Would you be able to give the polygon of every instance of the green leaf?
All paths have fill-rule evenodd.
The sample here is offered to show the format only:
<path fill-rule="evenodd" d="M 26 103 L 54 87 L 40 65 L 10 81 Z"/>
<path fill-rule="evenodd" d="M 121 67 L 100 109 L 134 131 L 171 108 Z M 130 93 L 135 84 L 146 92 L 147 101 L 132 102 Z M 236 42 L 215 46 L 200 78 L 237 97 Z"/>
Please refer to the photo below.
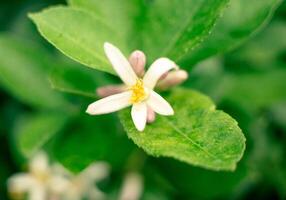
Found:
<path fill-rule="evenodd" d="M 59 67 L 55 68 L 50 75 L 50 82 L 53 88 L 62 92 L 64 92 L 89 97 L 93 97 L 91 98 L 97 97 L 95 92 L 97 87 L 105 85 L 110 84 L 109 78 L 106 73 L 99 72 L 88 68 L 83 68 L 82 66 L 73 64 L 63 64 Z"/>
<path fill-rule="evenodd" d="M 284 62 L 283 58 L 285 53 L 286 45 L 286 40 L 281 39 L 286 35 L 286 23 L 281 20 L 275 20 L 264 30 L 254 38 L 237 50 L 226 55 L 225 60 L 227 66 L 228 64 L 232 68 L 238 68 L 242 66 L 245 68 L 253 68 L 261 70 L 262 69 L 270 69 L 276 66 L 280 66 Z"/>
<path fill-rule="evenodd" d="M 110 26 L 112 26 L 125 42 L 127 44 L 134 43 L 136 39 L 132 34 L 132 26 L 135 20 L 136 14 L 140 8 L 139 0 L 103 0 L 105 1 L 99 0 L 68 0 L 68 2 L 71 7 L 83 9 L 91 13 L 101 20 Z"/>
<path fill-rule="evenodd" d="M 158 0 L 154 1 L 140 1 L 141 7 L 137 15 L 134 27 L 134 35 L 137 35 L 139 45 L 141 46 L 151 61 L 162 56 L 166 56 L 171 58 L 176 61 L 177 61 L 187 53 L 197 46 L 209 33 L 213 27 L 216 21 L 222 13 L 229 0 L 209 0 L 207 3 L 203 0 L 171 0 L 166 2 L 165 0 Z"/>
<path fill-rule="evenodd" d="M 51 89 L 48 81 L 47 74 L 50 67 L 54 65 L 54 63 L 49 56 L 47 57 L 48 54 L 39 47 L 32 42 L 18 39 L 12 36 L 1 34 L 0 37 L 0 81 L 1 85 L 9 92 L 16 97 L 21 101 L 30 105 L 43 108 L 53 108 L 62 106 L 65 102 L 62 97 Z"/>
<path fill-rule="evenodd" d="M 245 188 L 252 184 L 255 180 L 252 179 L 253 175 L 247 167 L 246 159 L 243 159 L 239 164 L 235 172 L 222 172 L 212 171 L 204 169 L 191 166 L 184 163 L 169 159 L 165 158 L 161 158 L 163 159 L 158 159 L 156 163 L 159 167 L 158 171 L 179 191 L 181 195 L 191 196 L 195 199 L 205 200 L 220 199 L 236 196 L 237 193 L 241 194 L 245 194 Z"/>
<path fill-rule="evenodd" d="M 274 12 L 278 6 L 281 2 L 281 0 L 261 0 L 257 1 L 239 0 L 230 0 L 230 7 L 226 11 L 224 15 L 218 22 L 210 36 L 200 45 L 200 47 L 191 52 L 184 58 L 182 62 L 184 66 L 188 66 L 213 55 L 224 52 L 233 48 L 239 45 L 245 41 L 251 36 L 264 26 L 272 17 Z"/>
<path fill-rule="evenodd" d="M 210 0 L 207 4 L 202 0 L 185 0 L 179 1 L 173 0 L 167 2 L 163 0 L 151 1 L 145 1 L 141 0 L 133 1 L 118 1 L 114 0 L 104 1 L 94 1 L 70 0 L 70 4 L 72 8 L 57 7 L 46 10 L 38 14 L 30 15 L 44 37 L 68 56 L 88 66 L 101 70 L 109 72 L 113 72 L 106 60 L 103 54 L 102 45 L 104 41 L 114 41 L 122 50 L 127 44 L 128 50 L 141 48 L 139 49 L 145 50 L 149 60 L 153 60 L 158 57 L 167 56 L 177 60 L 184 55 L 198 44 L 206 37 L 225 7 L 229 0 Z M 114 32 L 118 35 L 119 39 L 116 39 Z M 108 27 L 113 27 L 114 31 Z M 80 35 L 76 30 L 80 30 Z"/>
<path fill-rule="evenodd" d="M 84 113 L 73 120 L 67 128 L 53 141 L 51 143 L 49 150 L 53 156 L 67 168 L 75 172 L 79 172 L 95 161 L 104 160 L 108 162 L 115 168 L 122 166 L 128 157 L 129 154 L 133 147 L 126 138 L 114 115 L 96 116 L 90 116 Z"/>
<path fill-rule="evenodd" d="M 226 86 L 223 93 L 223 101 L 229 101 L 235 104 L 250 110 L 255 110 L 268 107 L 275 104 L 286 100 L 286 90 L 285 92 L 286 85 L 285 79 L 286 75 L 286 69 L 274 69 L 266 72 L 256 73 L 250 73 L 238 75 L 228 75 L 222 83 Z"/>
<path fill-rule="evenodd" d="M 108 41 L 120 46 L 121 49 L 124 49 L 120 38 L 117 36 L 115 31 L 99 19 L 94 15 L 81 9 L 71 8 L 60 6 L 56 7 L 52 7 L 35 14 L 30 14 L 29 17 L 34 21 L 43 37 L 44 37 L 57 48 L 66 55 L 75 60 L 89 67 L 108 72 L 110 73 L 114 73 L 104 53 L 103 46 L 104 42 Z"/>
<path fill-rule="evenodd" d="M 272 107 L 270 111 L 271 111 L 271 115 L 270 116 L 272 121 L 276 122 L 274 123 L 276 124 L 285 130 L 286 130 L 286 104 L 285 102 L 282 104 L 277 104 Z M 286 133 L 284 130 L 284 134 L 286 135 Z"/>
<path fill-rule="evenodd" d="M 134 126 L 130 116 L 129 110 L 125 110 L 120 113 L 120 119 L 129 137 L 139 146 L 145 150 L 148 154 L 156 156 L 163 156 L 172 157 L 191 164 L 209 169 L 218 170 L 234 170 L 237 162 L 241 159 L 245 148 L 245 138 L 235 120 L 225 113 L 215 109 L 213 102 L 207 97 L 195 91 L 184 89 L 178 89 L 173 91 L 167 99 L 171 104 L 175 111 L 175 115 L 171 117 L 158 116 L 154 124 L 148 125 L 143 132 L 138 132 Z"/>
<path fill-rule="evenodd" d="M 38 151 L 40 149 L 57 133 L 63 128 L 66 123 L 68 118 L 66 115 L 59 113 L 53 113 L 47 112 L 49 113 L 41 113 L 31 116 L 27 116 L 20 119 L 16 125 L 15 131 L 15 137 L 17 146 L 21 154 L 28 158 Z"/>

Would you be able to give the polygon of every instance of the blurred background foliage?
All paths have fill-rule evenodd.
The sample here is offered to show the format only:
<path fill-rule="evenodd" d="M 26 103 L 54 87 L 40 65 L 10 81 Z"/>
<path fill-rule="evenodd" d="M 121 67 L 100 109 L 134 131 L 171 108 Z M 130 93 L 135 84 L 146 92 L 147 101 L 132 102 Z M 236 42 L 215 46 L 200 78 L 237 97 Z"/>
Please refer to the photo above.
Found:
<path fill-rule="evenodd" d="M 212 49 L 196 50 L 191 57 L 183 62 L 183 66 L 189 66 L 190 76 L 184 86 L 196 89 L 210 96 L 216 103 L 218 108 L 228 113 L 238 121 L 247 139 L 247 149 L 235 172 L 217 172 L 191 166 L 172 159 L 149 157 L 135 146 L 125 135 L 116 115 L 112 115 L 90 118 L 84 114 L 84 108 L 76 105 L 86 105 L 92 100 L 92 96 L 86 98 L 75 95 L 60 93 L 52 89 L 47 74 L 56 74 L 66 76 L 66 80 L 79 80 L 79 84 L 71 85 L 72 81 L 66 82 L 55 78 L 53 88 L 65 88 L 69 93 L 86 92 L 87 97 L 97 86 L 116 81 L 111 76 L 85 68 L 64 57 L 41 37 L 32 23 L 27 17 L 27 12 L 36 11 L 54 4 L 66 4 L 60 0 L 1 0 L 0 5 L 0 143 L 0 199 L 7 199 L 6 190 L 6 180 L 12 174 L 23 169 L 25 160 L 40 148 L 44 148 L 52 159 L 58 160 L 74 172 L 78 172 L 94 160 L 105 160 L 112 164 L 112 173 L 108 183 L 103 183 L 102 188 L 113 200 L 117 194 L 124 175 L 128 170 L 139 170 L 144 176 L 144 192 L 141 199 L 286 199 L 286 38 L 286 4 L 284 0 L 271 20 L 239 45 L 235 44 L 232 50 L 204 60 Z M 237 21 L 225 21 L 217 26 L 225 31 L 240 21 L 237 15 Z M 93 73 L 94 79 L 84 75 Z M 67 73 L 63 69 L 66 67 L 70 69 Z M 197 64 L 195 60 L 203 60 Z M 81 68 L 79 75 L 77 68 Z"/>

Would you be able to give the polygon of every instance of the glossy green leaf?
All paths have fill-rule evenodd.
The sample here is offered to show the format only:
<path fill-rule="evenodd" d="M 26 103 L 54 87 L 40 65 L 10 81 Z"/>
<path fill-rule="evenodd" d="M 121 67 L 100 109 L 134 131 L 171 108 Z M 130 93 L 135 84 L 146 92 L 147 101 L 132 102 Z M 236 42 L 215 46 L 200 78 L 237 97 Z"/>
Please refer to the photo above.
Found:
<path fill-rule="evenodd" d="M 198 44 L 206 37 L 227 4 L 229 0 L 210 0 L 206 5 L 205 1 L 189 0 L 178 1 L 174 0 L 166 2 L 162 0 L 152 1 L 145 1 L 141 0 L 133 1 L 118 1 L 114 0 L 104 1 L 91 1 L 71 0 L 70 4 L 73 8 L 66 8 L 60 7 L 48 9 L 38 14 L 30 15 L 38 27 L 44 37 L 67 55 L 84 64 L 103 71 L 112 72 L 103 55 L 102 45 L 104 41 L 114 41 L 123 51 L 126 44 L 128 50 L 135 49 L 140 49 L 144 50 L 151 61 L 160 56 L 167 56 L 177 60 L 184 55 Z M 114 33 L 118 33 L 119 40 Z M 75 31 L 80 30 L 81 34 Z"/>
<path fill-rule="evenodd" d="M 281 0 L 258 0 L 260 1 L 252 0 L 231 0 L 230 3 L 230 7 L 226 10 L 224 15 L 218 22 L 210 36 L 200 45 L 200 47 L 189 53 L 183 60 L 184 66 L 188 66 L 206 58 L 214 55 L 220 53 L 222 53 L 235 47 L 242 43 L 265 25 L 272 17 L 274 12 L 278 6 L 281 2 Z"/>
<path fill-rule="evenodd" d="M 49 113 L 42 113 L 31 116 L 26 116 L 19 120 L 16 126 L 15 131 L 15 137 L 17 146 L 21 154 L 28 158 L 38 151 L 56 134 L 62 129 L 67 121 L 68 117 L 66 115 L 59 113 L 53 113 L 47 112 Z"/>
<path fill-rule="evenodd" d="M 52 44 L 66 55 L 75 60 L 89 67 L 104 71 L 111 73 L 114 73 L 104 53 L 103 46 L 104 42 L 108 41 L 120 46 L 121 49 L 124 49 L 120 38 L 117 36 L 116 31 L 111 28 L 112 26 L 107 25 L 95 16 L 81 9 L 70 8 L 61 6 L 56 7 L 52 7 L 41 12 L 29 15 L 36 25 L 41 34 Z"/>
<path fill-rule="evenodd" d="M 91 13 L 101 20 L 110 26 L 112 26 L 116 33 L 121 36 L 122 40 L 124 40 L 130 48 L 130 43 L 132 44 L 136 42 L 137 38 L 131 35 L 132 33 L 132 26 L 135 21 L 136 13 L 138 13 L 140 8 L 140 0 L 103 0 L 105 1 L 99 0 L 68 0 L 68 2 L 71 7 L 83 9 Z"/>
<path fill-rule="evenodd" d="M 187 53 L 197 46 L 209 33 L 217 20 L 222 13 L 229 1 L 227 0 L 209 0 L 207 3 L 203 0 L 179 0 L 181 1 L 173 0 L 168 1 L 162 0 L 158 0 L 156 1 L 140 1 L 141 8 L 139 13 L 138 13 L 134 27 L 134 35 L 138 35 L 139 45 L 142 45 L 142 47 L 151 61 L 162 56 L 166 56 L 176 61 L 177 61 Z"/>
<path fill-rule="evenodd" d="M 137 145 L 145 150 L 148 154 L 156 156 L 163 156 L 172 157 L 190 164 L 203 167 L 208 169 L 219 170 L 234 170 L 237 162 L 241 159 L 245 148 L 245 138 L 235 120 L 225 113 L 215 109 L 213 102 L 207 97 L 193 90 L 181 89 L 176 89 L 170 94 L 167 99 L 171 104 L 175 111 L 175 115 L 171 117 L 158 116 L 155 123 L 147 126 L 143 132 L 138 132 L 132 122 L 129 109 L 125 110 L 120 113 L 120 119 L 128 135 Z"/>
<path fill-rule="evenodd" d="M 2 34 L 0 37 L 0 79 L 1 85 L 9 92 L 16 97 L 21 101 L 30 105 L 43 108 L 53 108 L 62 106 L 64 103 L 64 101 L 60 95 L 52 90 L 49 84 L 47 75 L 50 68 L 55 63 L 47 56 L 47 52 L 43 50 L 32 42 L 19 39 L 18 38 Z"/>

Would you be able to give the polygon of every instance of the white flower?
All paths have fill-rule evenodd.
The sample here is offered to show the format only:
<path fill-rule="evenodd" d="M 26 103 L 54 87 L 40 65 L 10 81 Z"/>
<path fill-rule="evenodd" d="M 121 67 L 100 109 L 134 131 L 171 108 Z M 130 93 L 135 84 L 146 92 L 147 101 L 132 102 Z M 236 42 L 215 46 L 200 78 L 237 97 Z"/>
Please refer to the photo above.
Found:
<path fill-rule="evenodd" d="M 64 193 L 63 198 L 65 200 L 79 200 L 83 199 L 94 200 L 100 200 L 105 199 L 105 197 L 104 193 L 99 190 L 95 184 L 96 183 L 101 180 L 107 177 L 109 173 L 109 166 L 107 163 L 103 162 L 99 162 L 92 164 L 80 173 L 76 175 L 74 175 L 70 173 L 64 169 L 63 173 L 67 173 L 68 175 L 69 183 Z"/>
<path fill-rule="evenodd" d="M 18 196 L 22 196 L 27 193 L 28 200 L 45 200 L 49 199 L 58 198 L 60 194 L 64 191 L 68 183 L 66 179 L 58 174 L 54 173 L 53 166 L 49 166 L 47 157 L 45 153 L 40 152 L 30 161 L 29 166 L 29 172 L 25 173 L 20 173 L 12 176 L 8 181 L 8 189 L 13 199 L 13 195 Z"/>
<path fill-rule="evenodd" d="M 141 198 L 143 191 L 143 177 L 138 173 L 134 172 L 130 172 L 125 176 L 124 180 L 119 197 L 119 200 L 138 200 Z"/>
<path fill-rule="evenodd" d="M 106 97 L 93 103 L 89 105 L 86 112 L 92 115 L 106 114 L 107 113 L 114 112 L 129 106 L 132 105 L 131 116 L 136 127 L 139 131 L 143 131 L 145 127 L 147 118 L 147 108 L 148 106 L 157 113 L 163 115 L 173 115 L 174 111 L 168 102 L 165 100 L 158 94 L 154 90 L 155 85 L 162 75 L 172 69 L 178 68 L 174 62 L 167 58 L 160 58 L 155 61 L 150 67 L 142 79 L 138 78 L 138 77 L 132 68 L 130 64 L 118 48 L 109 43 L 104 43 L 104 50 L 114 69 L 126 86 L 126 90 L 124 92 Z"/>

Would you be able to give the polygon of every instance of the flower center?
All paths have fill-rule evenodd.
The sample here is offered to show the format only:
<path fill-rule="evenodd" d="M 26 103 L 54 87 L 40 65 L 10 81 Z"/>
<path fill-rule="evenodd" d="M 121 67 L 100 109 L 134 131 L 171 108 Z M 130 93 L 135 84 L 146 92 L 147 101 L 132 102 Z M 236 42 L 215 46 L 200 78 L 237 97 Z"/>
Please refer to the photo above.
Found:
<path fill-rule="evenodd" d="M 131 103 L 137 103 L 143 101 L 147 96 L 146 92 L 144 88 L 144 84 L 142 80 L 143 79 L 139 79 L 135 82 L 137 83 L 130 88 L 132 92 L 132 94 L 130 100 Z"/>

